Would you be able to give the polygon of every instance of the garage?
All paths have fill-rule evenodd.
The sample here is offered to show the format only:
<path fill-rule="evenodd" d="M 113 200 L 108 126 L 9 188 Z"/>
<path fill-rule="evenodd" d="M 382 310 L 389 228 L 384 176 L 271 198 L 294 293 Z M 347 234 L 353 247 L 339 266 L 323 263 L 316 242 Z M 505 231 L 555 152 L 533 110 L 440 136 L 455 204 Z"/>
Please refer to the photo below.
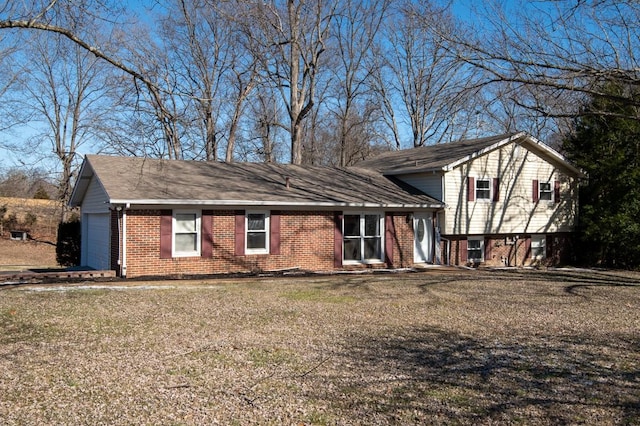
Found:
<path fill-rule="evenodd" d="M 110 215 L 101 213 L 83 214 L 82 236 L 82 264 L 98 270 L 106 270 L 110 269 Z"/>

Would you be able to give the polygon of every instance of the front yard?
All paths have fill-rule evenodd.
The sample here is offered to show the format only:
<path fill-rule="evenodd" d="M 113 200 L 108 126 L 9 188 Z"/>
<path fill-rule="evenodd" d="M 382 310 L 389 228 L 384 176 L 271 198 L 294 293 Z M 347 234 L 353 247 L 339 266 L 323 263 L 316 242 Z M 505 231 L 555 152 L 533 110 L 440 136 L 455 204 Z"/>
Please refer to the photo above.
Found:
<path fill-rule="evenodd" d="M 3 424 L 386 424 L 640 424 L 640 274 L 568 271 L 430 271 L 418 273 L 291 278 L 113 283 L 91 287 L 73 286 L 0 287 L 0 418 Z"/>

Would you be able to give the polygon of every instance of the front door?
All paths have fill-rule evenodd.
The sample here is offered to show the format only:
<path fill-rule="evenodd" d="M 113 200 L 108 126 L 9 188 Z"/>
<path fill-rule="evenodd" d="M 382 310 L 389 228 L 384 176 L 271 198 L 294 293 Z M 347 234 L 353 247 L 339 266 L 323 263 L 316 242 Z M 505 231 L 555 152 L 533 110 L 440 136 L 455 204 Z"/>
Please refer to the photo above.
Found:
<path fill-rule="evenodd" d="M 431 212 L 422 213 L 414 213 L 414 263 L 433 263 L 433 216 Z"/>

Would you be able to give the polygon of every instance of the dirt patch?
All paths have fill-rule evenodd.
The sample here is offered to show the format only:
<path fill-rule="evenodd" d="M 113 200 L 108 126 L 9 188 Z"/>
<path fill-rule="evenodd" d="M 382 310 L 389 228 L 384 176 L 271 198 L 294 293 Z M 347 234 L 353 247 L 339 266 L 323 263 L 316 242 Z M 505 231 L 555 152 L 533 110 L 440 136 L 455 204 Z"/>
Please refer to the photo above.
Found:
<path fill-rule="evenodd" d="M 15 271 L 32 269 L 37 268 L 53 268 L 57 267 L 56 256 L 56 249 L 54 244 L 46 242 L 39 242 L 31 240 L 25 241 L 16 241 L 3 238 L 0 238 L 0 271 Z"/>
<path fill-rule="evenodd" d="M 411 274 L 230 280 L 174 281 L 168 283 L 137 282 L 132 286 L 83 288 L 65 291 L 57 284 L 53 291 L 31 291 L 26 287 L 0 291 L 0 416 L 5 424 L 357 424 L 635 424 L 640 422 L 640 316 L 640 276 L 629 273 L 558 271 L 441 273 L 432 271 Z"/>

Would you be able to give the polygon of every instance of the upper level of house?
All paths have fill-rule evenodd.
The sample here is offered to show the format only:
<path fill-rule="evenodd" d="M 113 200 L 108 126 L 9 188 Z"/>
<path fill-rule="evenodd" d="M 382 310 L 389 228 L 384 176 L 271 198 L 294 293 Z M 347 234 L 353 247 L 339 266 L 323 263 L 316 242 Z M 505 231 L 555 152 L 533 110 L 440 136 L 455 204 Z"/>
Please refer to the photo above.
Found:
<path fill-rule="evenodd" d="M 439 225 L 443 235 L 523 234 L 565 232 L 573 230 L 577 212 L 577 196 L 578 182 L 585 175 L 554 150 L 526 133 L 513 133 L 491 137 L 423 147 L 386 153 L 358 165 L 379 171 L 387 176 L 394 176 L 446 204 L 439 216 Z"/>

